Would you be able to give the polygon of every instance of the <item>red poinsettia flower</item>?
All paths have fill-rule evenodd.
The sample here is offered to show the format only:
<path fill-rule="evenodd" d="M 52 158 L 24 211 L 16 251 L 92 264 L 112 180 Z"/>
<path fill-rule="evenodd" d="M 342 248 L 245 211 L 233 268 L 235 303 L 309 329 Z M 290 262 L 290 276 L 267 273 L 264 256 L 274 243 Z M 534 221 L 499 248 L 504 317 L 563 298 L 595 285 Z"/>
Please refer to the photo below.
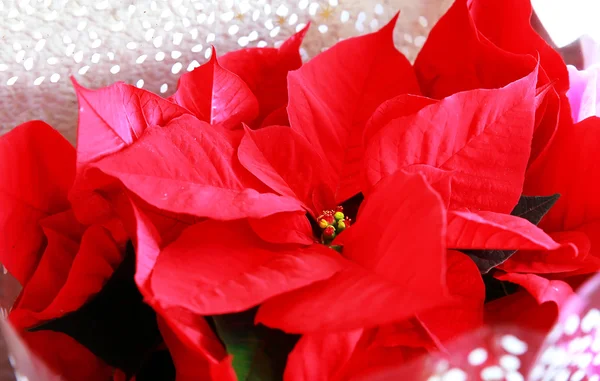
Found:
<path fill-rule="evenodd" d="M 261 240 L 245 221 L 224 223 L 207 221 L 194 226 L 185 231 L 180 238 L 159 254 L 151 278 L 151 284 L 154 296 L 163 308 L 180 306 L 200 315 L 211 315 L 245 310 L 269 299 L 259 310 L 257 320 L 295 332 L 361 327 L 408 317 L 416 312 L 443 302 L 447 299 L 442 272 L 444 257 L 444 209 L 440 199 L 427 185 L 420 175 L 395 175 L 366 201 L 355 223 L 343 232 L 343 256 L 318 242 L 308 246 L 272 244 Z M 395 255 L 402 247 L 404 251 L 414 250 L 414 255 Z M 394 201 L 389 197 L 393 193 L 405 196 Z M 387 219 L 375 218 L 382 213 L 389 215 Z M 410 215 L 413 225 L 403 223 Z M 370 305 L 369 309 L 359 308 L 366 303 Z M 182 266 L 195 269 L 186 272 Z M 300 288 L 297 293 L 291 291 Z"/>
<path fill-rule="evenodd" d="M 214 47 L 210 61 L 189 73 L 182 75 L 179 81 L 176 93 L 169 99 L 187 109 L 199 118 L 212 124 L 232 128 L 240 127 L 242 122 L 258 127 L 266 118 L 273 120 L 287 104 L 287 75 L 290 70 L 294 70 L 301 66 L 302 62 L 299 52 L 300 45 L 307 30 L 308 26 L 284 42 L 280 48 L 250 48 L 229 53 L 217 60 Z"/>
<path fill-rule="evenodd" d="M 376 33 L 343 42 L 290 75 L 289 111 L 291 127 L 268 127 L 256 131 L 246 130 L 240 144 L 239 134 L 211 127 L 191 116 L 179 116 L 162 127 L 148 127 L 138 141 L 126 149 L 97 161 L 91 167 L 119 180 L 126 188 L 151 207 L 168 212 L 222 220 L 250 218 L 239 222 L 205 221 L 186 230 L 179 239 L 148 261 L 154 269 L 143 284 L 161 308 L 179 306 L 201 315 L 241 311 L 272 297 L 262 308 L 258 318 L 293 332 L 314 331 L 324 327 L 356 327 L 398 320 L 444 301 L 444 297 L 418 298 L 411 311 L 388 310 L 375 317 L 372 312 L 351 317 L 342 310 L 323 316 L 323 305 L 344 296 L 358 284 L 365 284 L 364 294 L 380 289 L 380 295 L 369 295 L 383 305 L 395 288 L 386 289 L 370 271 L 385 279 L 380 261 L 388 261 L 383 245 L 379 256 L 363 257 L 381 234 L 378 217 L 386 207 L 383 196 L 376 197 L 370 188 L 382 178 L 393 178 L 397 186 L 403 184 L 398 170 L 423 172 L 451 209 L 448 237 L 404 225 L 400 230 L 414 232 L 396 244 L 423 248 L 414 238 L 427 233 L 439 237 L 431 240 L 442 253 L 446 242 L 456 249 L 555 249 L 559 246 L 527 221 L 507 215 L 515 205 L 521 192 L 535 118 L 535 87 L 537 71 L 499 90 L 475 90 L 447 98 L 441 102 L 402 94 L 417 89 L 411 68 L 393 46 L 391 37 L 392 23 Z M 322 235 L 314 237 L 304 210 L 315 219 L 334 215 L 321 214 L 362 190 L 367 193 L 367 201 L 357 224 L 344 231 L 344 256 L 368 268 L 365 272 L 314 241 L 331 239 L 339 230 L 325 218 Z M 443 254 L 431 260 L 431 289 L 443 290 Z M 417 180 L 408 181 L 406 198 L 418 200 L 415 189 L 438 196 Z M 364 65 L 347 66 L 356 50 L 365 51 L 373 70 L 366 70 Z M 413 139 L 436 119 L 438 128 L 420 139 Z M 360 186 L 363 162 L 368 169 L 366 186 Z M 369 117 L 379 104 L 394 96 L 399 96 L 384 104 L 368 123 Z M 344 99 L 329 97 L 331 88 L 344 95 Z M 189 298 L 189 290 L 205 290 L 195 298 Z M 381 184 L 385 198 L 391 198 L 390 189 Z M 330 67 L 345 67 L 332 77 Z M 400 130 L 393 124 L 403 122 L 410 128 Z M 461 117 L 447 118 L 459 108 Z M 417 213 L 404 205 L 403 214 Z M 251 248 L 257 253 L 249 258 L 245 253 Z M 289 249 L 278 244 L 300 244 Z M 389 78 L 371 74 L 389 72 Z M 381 210 L 368 209 L 366 205 L 377 205 Z M 363 135 L 373 134 L 365 145 Z M 460 130 L 459 139 L 448 137 Z M 182 271 L 183 267 L 198 269 L 193 272 Z M 477 174 L 489 172 L 493 174 L 484 178 Z M 295 289 L 300 291 L 276 296 Z M 271 307 L 285 304 L 286 309 Z"/>
<path fill-rule="evenodd" d="M 79 88 L 81 130 L 78 151 L 78 177 L 70 198 L 80 221 L 97 223 L 118 216 L 137 244 L 136 282 L 161 319 L 163 333 L 180 372 L 192 378 L 207 374 L 230 374 L 228 360 L 201 316 L 241 311 L 265 302 L 259 309 L 258 321 L 292 332 L 315 332 L 369 327 L 411 319 L 436 346 L 458 332 L 481 323 L 481 289 L 468 295 L 445 281 L 446 247 L 457 249 L 561 250 L 561 246 L 527 221 L 508 215 L 521 195 L 542 97 L 549 90 L 540 85 L 534 57 L 524 57 L 504 52 L 486 40 L 478 40 L 493 54 L 518 63 L 519 69 L 502 81 L 472 85 L 487 87 L 451 95 L 439 101 L 419 96 L 418 82 L 408 61 L 392 46 L 393 21 L 377 33 L 342 42 L 289 75 L 289 127 L 271 126 L 256 130 L 235 131 L 240 125 L 278 119 L 287 99 L 268 94 L 268 78 L 256 71 L 231 73 L 214 53 L 209 62 L 183 77 L 171 102 L 122 83 L 95 92 Z M 276 52 L 277 93 L 285 92 L 280 78 L 298 63 L 288 55 L 298 36 Z M 354 223 L 335 207 L 361 192 L 367 196 Z M 464 325 L 444 326 L 438 319 L 440 312 L 464 316 Z M 310 223 L 311 218 L 322 230 L 314 235 Z M 480 277 L 471 270 L 470 279 L 480 285 Z M 190 364 L 195 360 L 206 364 L 194 370 Z M 360 62 L 352 58 L 359 52 L 367 58 Z M 343 247 L 341 255 L 326 246 Z"/>
<path fill-rule="evenodd" d="M 75 176 L 75 150 L 61 135 L 43 122 L 33 121 L 17 127 L 0 139 L 0 155 L 3 159 L 0 169 L 3 178 L 1 195 L 2 213 L 0 228 L 4 235 L 1 261 L 6 268 L 22 285 L 23 289 L 9 315 L 10 321 L 22 335 L 27 345 L 55 371 L 67 380 L 105 380 L 111 375 L 112 369 L 75 340 L 63 333 L 47 331 L 27 332 L 26 329 L 47 320 L 57 318 L 77 309 L 102 288 L 122 259 L 122 238 L 119 225 L 86 227 L 76 221 L 67 199 L 67 194 Z"/>

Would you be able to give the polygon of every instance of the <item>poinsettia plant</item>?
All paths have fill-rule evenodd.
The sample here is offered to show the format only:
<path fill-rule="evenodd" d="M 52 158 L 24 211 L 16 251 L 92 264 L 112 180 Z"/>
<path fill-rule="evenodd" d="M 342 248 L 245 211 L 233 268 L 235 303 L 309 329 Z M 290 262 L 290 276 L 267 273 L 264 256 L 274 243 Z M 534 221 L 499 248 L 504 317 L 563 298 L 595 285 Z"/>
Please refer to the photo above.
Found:
<path fill-rule="evenodd" d="M 392 39 L 397 16 L 377 32 L 343 41 L 303 64 L 298 53 L 306 28 L 275 48 L 250 48 L 218 56 L 214 49 L 208 62 L 181 77 L 175 94 L 168 99 L 121 82 L 93 91 L 73 82 L 79 101 L 79 130 L 75 149 L 45 122 L 33 121 L 17 127 L 0 139 L 0 232 L 0 261 L 23 287 L 7 319 L 28 350 L 63 380 L 311 380 L 398 379 L 386 372 L 401 369 L 404 379 L 426 379 L 433 355 L 468 352 L 469 367 L 484 366 L 494 352 L 489 341 L 503 326 L 543 338 L 574 299 L 573 292 L 600 267 L 600 206 L 597 197 L 600 120 L 596 116 L 597 74 L 569 68 L 530 26 L 531 6 L 527 0 L 457 0 L 432 30 L 413 66 L 395 47 Z M 506 333 L 501 344 L 510 353 L 478 373 L 482 379 L 524 379 L 517 357 L 525 342 Z M 440 377 L 460 381 L 467 376 L 465 369 L 442 367 Z"/>

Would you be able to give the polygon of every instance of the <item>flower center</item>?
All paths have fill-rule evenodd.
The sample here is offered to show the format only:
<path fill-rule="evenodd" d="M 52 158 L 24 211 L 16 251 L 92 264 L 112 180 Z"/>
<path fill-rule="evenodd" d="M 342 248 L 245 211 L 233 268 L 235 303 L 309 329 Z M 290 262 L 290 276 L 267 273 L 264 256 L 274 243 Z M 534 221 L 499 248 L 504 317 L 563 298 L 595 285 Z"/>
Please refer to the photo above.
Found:
<path fill-rule="evenodd" d="M 324 210 L 317 218 L 317 223 L 321 231 L 321 240 L 323 244 L 330 245 L 335 237 L 351 225 L 351 219 L 344 215 L 342 206 L 338 206 L 333 210 Z"/>

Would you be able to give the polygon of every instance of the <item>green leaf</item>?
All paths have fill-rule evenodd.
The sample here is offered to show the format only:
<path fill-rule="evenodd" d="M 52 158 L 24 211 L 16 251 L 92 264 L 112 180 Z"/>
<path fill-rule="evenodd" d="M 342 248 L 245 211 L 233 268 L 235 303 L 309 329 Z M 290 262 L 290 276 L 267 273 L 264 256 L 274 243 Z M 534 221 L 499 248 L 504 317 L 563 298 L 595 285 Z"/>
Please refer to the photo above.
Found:
<path fill-rule="evenodd" d="M 241 313 L 233 314 L 212 316 L 213 323 L 217 334 L 226 348 L 227 352 L 233 356 L 233 367 L 239 381 L 269 381 L 282 379 L 287 356 L 297 341 L 297 337 L 259 325 L 254 324 L 255 309 Z"/>

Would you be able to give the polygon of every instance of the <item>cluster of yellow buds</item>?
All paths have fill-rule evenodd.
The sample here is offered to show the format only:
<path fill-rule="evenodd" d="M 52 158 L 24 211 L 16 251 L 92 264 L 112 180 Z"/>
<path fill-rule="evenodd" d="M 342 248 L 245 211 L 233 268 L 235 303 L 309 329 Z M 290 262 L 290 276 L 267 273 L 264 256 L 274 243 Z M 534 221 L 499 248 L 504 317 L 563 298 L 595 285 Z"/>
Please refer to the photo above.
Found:
<path fill-rule="evenodd" d="M 334 210 L 327 210 L 322 212 L 317 218 L 317 222 L 322 231 L 321 241 L 325 244 L 329 244 L 340 233 L 346 228 L 350 227 L 351 219 L 345 216 L 343 212 L 343 207 L 339 206 Z"/>

